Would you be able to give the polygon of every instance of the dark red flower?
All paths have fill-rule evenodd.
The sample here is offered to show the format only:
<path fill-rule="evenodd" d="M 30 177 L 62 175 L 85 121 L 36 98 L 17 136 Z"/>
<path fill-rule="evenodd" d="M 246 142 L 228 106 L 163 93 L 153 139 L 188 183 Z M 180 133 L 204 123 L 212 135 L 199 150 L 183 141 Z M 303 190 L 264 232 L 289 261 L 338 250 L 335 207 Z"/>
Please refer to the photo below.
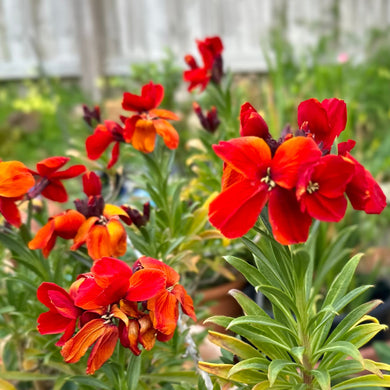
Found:
<path fill-rule="evenodd" d="M 83 107 L 83 117 L 84 121 L 89 125 L 87 126 L 93 127 L 93 121 L 95 121 L 99 124 L 101 121 L 100 111 L 100 107 L 97 105 L 90 109 L 87 105 L 83 104 L 82 109 Z"/>
<path fill-rule="evenodd" d="M 203 112 L 201 108 L 198 103 L 194 102 L 193 103 L 193 107 L 194 111 L 198 117 L 202 127 L 207 131 L 211 133 L 214 133 L 220 124 L 220 119 L 219 121 L 217 110 L 215 106 L 212 106 L 210 110 L 206 112 L 206 116 Z"/>
<path fill-rule="evenodd" d="M 86 169 L 84 165 L 74 165 L 67 169 L 62 171 L 58 170 L 67 163 L 71 159 L 67 157 L 55 156 L 40 161 L 36 166 L 37 171 L 29 170 L 32 174 L 38 177 L 36 184 L 29 192 L 29 197 L 34 198 L 40 194 L 48 199 L 59 202 L 65 202 L 69 199 L 65 188 L 61 181 L 62 180 L 73 178 L 83 173 Z"/>
<path fill-rule="evenodd" d="M 211 80 L 215 83 L 219 84 L 223 75 L 223 63 L 221 54 L 223 50 L 223 45 L 221 39 L 217 36 L 213 37 L 207 37 L 204 41 L 197 40 L 196 42 L 203 61 L 203 66 L 199 66 L 195 59 L 192 55 L 185 55 L 185 61 L 190 68 L 190 70 L 185 71 L 183 74 L 184 81 L 190 82 L 188 89 L 190 91 L 199 86 L 202 92 Z"/>

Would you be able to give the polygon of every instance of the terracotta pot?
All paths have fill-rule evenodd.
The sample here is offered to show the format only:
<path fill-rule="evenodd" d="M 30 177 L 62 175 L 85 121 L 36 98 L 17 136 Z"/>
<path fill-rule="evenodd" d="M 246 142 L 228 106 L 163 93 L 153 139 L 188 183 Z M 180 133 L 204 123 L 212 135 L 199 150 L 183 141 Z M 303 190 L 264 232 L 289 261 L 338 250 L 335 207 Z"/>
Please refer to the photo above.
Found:
<path fill-rule="evenodd" d="M 228 292 L 232 289 L 242 290 L 246 283 L 246 281 L 240 274 L 235 281 L 229 282 L 207 289 L 201 290 L 200 293 L 204 296 L 200 304 L 207 304 L 210 314 L 209 316 L 222 315 L 233 317 L 237 317 L 243 314 L 242 309 L 233 297 Z M 215 330 L 222 333 L 228 333 L 225 329 L 219 326 L 212 324 L 203 324 L 208 328 Z"/>

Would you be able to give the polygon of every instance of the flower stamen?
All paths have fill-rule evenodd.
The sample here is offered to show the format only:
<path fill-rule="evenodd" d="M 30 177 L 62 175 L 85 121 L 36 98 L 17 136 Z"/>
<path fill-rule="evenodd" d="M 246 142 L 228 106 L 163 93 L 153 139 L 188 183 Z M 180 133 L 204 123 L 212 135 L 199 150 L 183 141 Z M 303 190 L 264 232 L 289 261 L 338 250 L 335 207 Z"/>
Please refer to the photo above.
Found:
<path fill-rule="evenodd" d="M 310 180 L 307 187 L 307 189 L 306 189 L 309 194 L 311 194 L 319 190 L 319 184 L 317 182 L 313 183 Z"/>
<path fill-rule="evenodd" d="M 264 177 L 259 181 L 266 183 L 268 186 L 268 191 L 271 191 L 276 185 L 276 184 L 271 178 L 271 170 L 269 166 L 267 169 L 267 173 L 265 177 Z"/>

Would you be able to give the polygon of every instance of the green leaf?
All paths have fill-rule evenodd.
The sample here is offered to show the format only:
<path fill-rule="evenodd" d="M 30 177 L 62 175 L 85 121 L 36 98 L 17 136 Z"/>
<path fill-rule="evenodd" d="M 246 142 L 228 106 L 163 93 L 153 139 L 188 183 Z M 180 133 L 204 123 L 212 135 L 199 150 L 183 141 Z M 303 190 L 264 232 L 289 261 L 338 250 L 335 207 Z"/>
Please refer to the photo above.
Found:
<path fill-rule="evenodd" d="M 358 254 L 348 261 L 341 271 L 337 276 L 332 284 L 329 289 L 324 301 L 323 306 L 324 307 L 328 305 L 332 305 L 345 295 L 346 293 L 357 266 L 363 254 Z"/>
<path fill-rule="evenodd" d="M 7 371 L 2 371 L 1 374 L 2 379 L 7 380 L 29 381 L 50 380 L 54 380 L 58 377 L 56 375 L 52 375 L 37 373 L 29 372 Z"/>
<path fill-rule="evenodd" d="M 197 372 L 182 371 L 178 372 L 154 373 L 150 373 L 140 376 L 145 381 L 151 381 L 156 383 L 163 382 L 177 383 L 184 382 L 190 384 L 197 384 L 198 380 L 198 377 L 196 373 Z M 133 388 L 138 390 L 138 387 Z"/>
<path fill-rule="evenodd" d="M 99 389 L 110 390 L 112 386 L 108 386 L 96 378 L 89 376 L 73 376 L 68 379 L 77 383 L 82 384 L 89 386 L 90 386 L 94 389 Z"/>
<path fill-rule="evenodd" d="M 292 362 L 288 360 L 283 360 L 277 359 L 272 361 L 269 365 L 268 370 L 268 379 L 271 387 L 274 384 L 277 378 L 281 371 L 283 371 L 286 367 L 291 366 L 297 366 L 296 363 Z M 291 372 L 289 372 L 289 375 L 291 375 Z"/>
<path fill-rule="evenodd" d="M 261 353 L 249 344 L 238 339 L 234 337 L 212 331 L 209 331 L 209 340 L 214 344 L 234 354 L 243 359 L 247 359 L 252 357 L 261 356 Z"/>
<path fill-rule="evenodd" d="M 331 343 L 320 349 L 314 354 L 313 358 L 318 360 L 324 353 L 325 357 L 321 363 L 321 366 L 325 365 L 326 358 L 328 357 L 327 354 L 331 353 L 336 353 L 349 356 L 363 364 L 363 360 L 361 355 L 357 347 L 351 343 L 343 340 L 339 340 Z"/>
<path fill-rule="evenodd" d="M 249 283 L 255 287 L 259 286 L 259 285 L 263 284 L 263 279 L 259 271 L 254 267 L 246 262 L 246 261 L 233 256 L 227 256 L 225 257 L 224 257 L 226 261 L 234 267 L 240 272 L 242 273 Z"/>
<path fill-rule="evenodd" d="M 345 390 L 355 388 L 364 387 L 381 387 L 390 388 L 390 375 L 385 375 L 381 378 L 375 375 L 366 375 L 364 376 L 356 377 L 342 382 L 337 384 L 333 386 L 332 390 Z"/>
<path fill-rule="evenodd" d="M 239 304 L 246 315 L 267 315 L 267 314 L 260 306 L 241 291 L 234 289 L 229 291 L 229 294 L 232 295 Z"/>
<path fill-rule="evenodd" d="M 137 356 L 132 354 L 130 354 L 129 360 L 127 368 L 127 380 L 128 390 L 137 390 L 141 369 L 141 356 Z"/>
<path fill-rule="evenodd" d="M 331 379 L 328 371 L 327 370 L 319 369 L 315 369 L 311 371 L 311 373 L 316 379 L 321 389 L 322 390 L 331 390 Z"/>
<path fill-rule="evenodd" d="M 266 380 L 267 376 L 268 369 L 270 362 L 269 360 L 263 357 L 255 357 L 243 360 L 236 364 L 231 368 L 229 372 L 229 376 L 231 376 L 241 371 L 248 370 L 259 371 L 264 373 L 264 380 L 265 378 Z"/>

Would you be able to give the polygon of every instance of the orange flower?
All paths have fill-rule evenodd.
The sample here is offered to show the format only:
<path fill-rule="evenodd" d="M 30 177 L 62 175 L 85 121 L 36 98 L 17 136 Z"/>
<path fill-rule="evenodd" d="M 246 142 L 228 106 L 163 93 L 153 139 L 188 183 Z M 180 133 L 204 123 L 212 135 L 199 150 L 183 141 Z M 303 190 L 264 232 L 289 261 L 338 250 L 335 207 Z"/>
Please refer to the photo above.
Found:
<path fill-rule="evenodd" d="M 7 162 L 0 162 L 0 212 L 9 223 L 19 228 L 21 224 L 21 219 L 19 211 L 15 203 L 17 200 L 21 200 L 31 187 L 33 187 L 35 183 L 33 176 L 25 165 L 18 161 L 11 161 Z"/>
<path fill-rule="evenodd" d="M 137 114 L 128 118 L 125 123 L 125 130 L 123 134 L 125 141 L 131 143 L 135 149 L 148 154 L 154 150 L 156 134 L 160 135 L 163 139 L 166 146 L 170 149 L 177 149 L 179 141 L 179 136 L 177 132 L 171 124 L 166 120 L 179 120 L 178 116 L 170 111 L 162 109 L 157 109 L 163 98 L 164 94 L 163 85 L 155 84 L 151 82 L 142 87 L 141 96 L 125 92 L 123 96 L 122 106 L 124 110 L 137 112 Z"/>
<path fill-rule="evenodd" d="M 89 256 L 95 260 L 107 256 L 111 256 L 118 257 L 124 255 L 126 251 L 127 243 L 126 245 L 127 235 L 125 229 L 119 220 L 119 216 L 129 217 L 121 207 L 109 204 L 105 204 L 102 215 L 98 216 L 92 216 L 85 220 L 79 229 L 71 249 L 76 250 L 85 243 L 87 247 Z"/>
<path fill-rule="evenodd" d="M 57 237 L 60 237 L 66 239 L 73 239 L 76 235 L 81 225 L 86 219 L 82 214 L 74 210 L 68 210 L 58 215 L 50 218 L 49 217 L 48 223 L 41 228 L 33 239 L 28 243 L 28 247 L 33 250 L 36 249 L 42 249 L 43 256 L 47 258 L 55 244 Z"/>

